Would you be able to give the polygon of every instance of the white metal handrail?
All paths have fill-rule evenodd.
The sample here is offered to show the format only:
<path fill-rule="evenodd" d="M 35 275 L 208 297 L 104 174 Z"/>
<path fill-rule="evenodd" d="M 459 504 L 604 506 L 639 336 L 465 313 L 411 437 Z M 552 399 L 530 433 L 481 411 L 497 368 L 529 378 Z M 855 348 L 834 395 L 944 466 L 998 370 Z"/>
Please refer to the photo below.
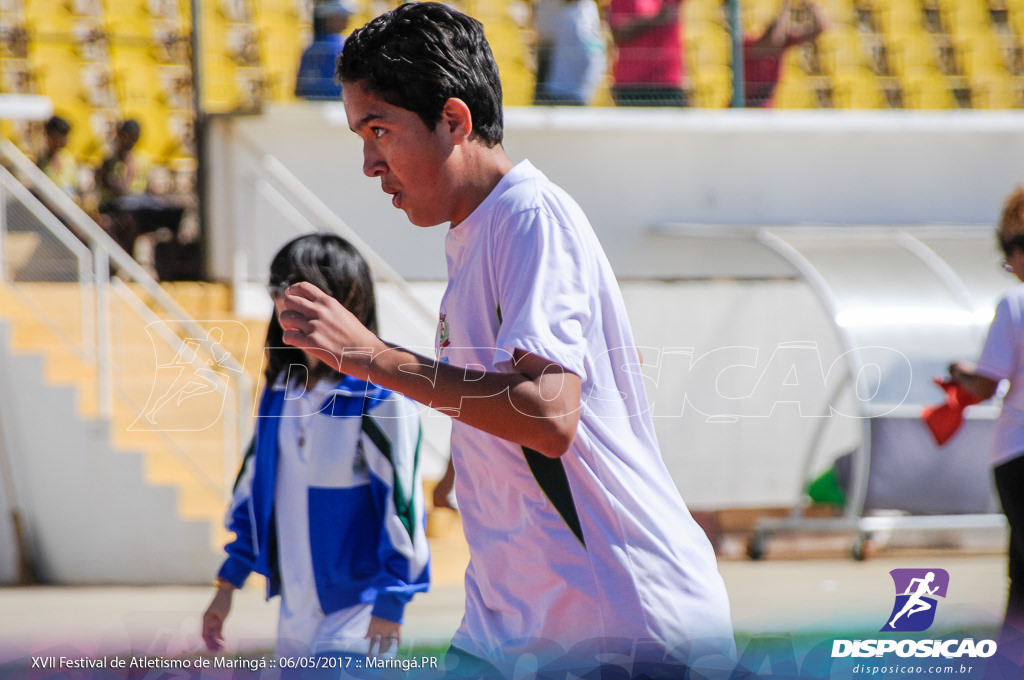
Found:
<path fill-rule="evenodd" d="M 78 265 L 79 282 L 94 282 L 94 274 L 92 266 L 92 256 L 88 248 L 70 233 L 51 212 L 37 202 L 27 189 L 10 174 L 5 173 L 0 176 L 0 183 L 4 192 L 9 193 L 31 212 L 34 217 L 46 226 L 62 245 L 75 255 Z M 95 329 L 83 323 L 81 342 L 82 357 L 90 361 L 95 356 Z M 82 295 L 83 319 L 87 317 L 88 300 Z M 4 263 L 0 257 L 0 279 L 5 278 Z M 47 323 L 58 336 L 63 335 L 62 331 L 51 324 Z M 0 229 L 0 239 L 2 239 L 4 230 Z M 2 252 L 2 243 L 0 243 L 0 252 Z M 64 339 L 70 341 L 70 337 Z"/>
<path fill-rule="evenodd" d="M 94 338 L 84 338 L 84 346 L 94 341 L 97 372 L 97 391 L 101 416 L 111 418 L 113 411 L 112 361 L 111 350 L 109 275 L 111 263 L 117 268 L 119 277 L 128 279 L 140 286 L 148 297 L 148 304 L 143 302 L 126 286 L 118 286 L 117 293 L 134 297 L 133 306 L 136 310 L 141 306 L 158 310 L 152 317 L 167 316 L 180 338 L 186 337 L 196 342 L 209 355 L 218 359 L 235 381 L 234 422 L 225 421 L 226 426 L 232 427 L 236 440 L 233 448 L 230 436 L 224 438 L 224 464 L 225 474 L 234 469 L 239 450 L 249 438 L 249 419 L 240 416 L 248 411 L 252 400 L 253 385 L 244 368 L 223 346 L 209 338 L 206 330 L 125 251 L 68 196 L 51 182 L 46 175 L 9 140 L 1 140 L 0 145 L 0 160 L 17 175 L 17 181 L 4 169 L 0 173 L 14 180 L 3 183 L 25 205 L 47 210 L 22 184 L 27 185 L 61 216 L 59 220 L 51 214 L 38 221 L 63 244 L 79 257 L 79 262 L 89 262 L 91 256 L 91 271 L 80 274 L 79 283 L 94 284 L 93 309 L 83 315 L 83 321 L 94 318 Z M 74 227 L 84 244 L 69 230 L 62 220 Z M 224 491 L 230 492 L 230 482 Z"/>
<path fill-rule="evenodd" d="M 396 287 L 403 297 L 432 329 L 437 323 L 436 310 L 431 309 L 418 298 L 407 280 L 367 243 L 364 239 L 285 166 L 280 160 L 256 147 L 251 140 L 243 137 L 243 144 L 260 162 L 254 167 L 259 169 L 263 178 L 272 182 L 262 184 L 266 188 L 274 188 L 267 198 L 276 204 L 284 203 L 293 209 L 283 213 L 293 225 L 302 213 L 300 207 L 330 230 L 344 237 L 365 257 L 378 279 L 387 281 Z M 244 283 L 236 280 L 236 285 Z"/>

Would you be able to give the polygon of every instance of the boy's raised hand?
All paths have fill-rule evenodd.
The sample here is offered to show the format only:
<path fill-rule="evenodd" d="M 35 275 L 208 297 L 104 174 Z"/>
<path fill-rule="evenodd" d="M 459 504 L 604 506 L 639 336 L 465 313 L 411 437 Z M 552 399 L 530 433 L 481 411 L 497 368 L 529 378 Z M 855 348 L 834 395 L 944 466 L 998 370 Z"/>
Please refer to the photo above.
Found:
<path fill-rule="evenodd" d="M 375 352 L 386 349 L 386 345 L 362 324 L 341 303 L 309 282 L 299 282 L 288 288 L 284 295 L 284 311 L 278 316 L 283 331 L 283 341 L 289 345 L 306 350 L 338 371 L 362 379 L 368 379 L 370 363 Z"/>

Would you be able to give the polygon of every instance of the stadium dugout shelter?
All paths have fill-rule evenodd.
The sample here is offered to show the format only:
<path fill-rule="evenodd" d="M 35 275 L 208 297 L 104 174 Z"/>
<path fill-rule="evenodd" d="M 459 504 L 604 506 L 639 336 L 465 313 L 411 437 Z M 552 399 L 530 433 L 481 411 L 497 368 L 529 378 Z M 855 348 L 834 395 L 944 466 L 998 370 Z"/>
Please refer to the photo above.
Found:
<path fill-rule="evenodd" d="M 803 463 L 804 478 L 789 517 L 759 519 L 747 549 L 750 557 L 760 560 L 772 535 L 790 532 L 846 532 L 854 536 L 853 557 L 864 559 L 866 541 L 875 531 L 962 531 L 1004 527 L 991 479 L 989 451 L 999 404 L 980 404 L 967 408 L 962 426 L 949 441 L 939 447 L 922 418 L 923 409 L 946 400 L 933 379 L 945 375 L 951 360 L 978 358 L 997 299 L 1012 283 L 999 268 L 1000 257 L 992 226 L 810 226 L 774 227 L 668 224 L 652 228 L 659 234 L 694 240 L 694 246 L 711 255 L 719 248 L 752 277 L 794 277 L 809 286 L 834 330 L 840 353 L 830 365 L 825 357 L 815 413 L 800 413 L 812 429 Z M 827 452 L 821 446 L 825 433 L 838 417 L 856 420 L 859 437 L 854 449 L 834 462 L 845 483 L 845 502 L 839 515 L 812 517 L 807 489 Z M 786 385 L 808 384 L 807 366 L 795 362 L 778 398 L 786 400 Z"/>

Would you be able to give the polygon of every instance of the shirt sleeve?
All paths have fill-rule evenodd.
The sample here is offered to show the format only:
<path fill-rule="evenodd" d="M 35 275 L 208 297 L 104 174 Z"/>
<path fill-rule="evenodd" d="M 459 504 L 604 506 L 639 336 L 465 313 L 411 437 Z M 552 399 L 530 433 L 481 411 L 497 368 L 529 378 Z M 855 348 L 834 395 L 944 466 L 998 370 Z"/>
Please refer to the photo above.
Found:
<path fill-rule="evenodd" d="M 372 615 L 401 624 L 405 606 L 416 593 L 426 591 L 429 586 L 429 547 L 425 533 L 425 510 L 422 481 L 419 469 L 420 427 L 417 404 L 403 397 L 392 395 L 363 418 L 363 445 L 371 475 L 373 496 L 383 518 L 377 550 L 382 570 L 375 580 L 377 595 L 372 611 Z"/>
<path fill-rule="evenodd" d="M 585 261 L 588 256 L 567 213 L 557 216 L 542 205 L 513 215 L 502 229 L 496 232 L 492 251 L 498 290 L 499 306 L 497 312 L 499 321 L 494 368 L 505 371 L 511 366 L 513 353 L 517 349 L 537 355 L 585 378 L 584 358 L 587 350 L 584 331 L 590 315 L 592 282 Z"/>
<path fill-rule="evenodd" d="M 232 499 L 225 522 L 227 529 L 235 534 L 235 538 L 224 547 L 228 556 L 217 573 L 219 577 L 229 582 L 237 588 L 241 588 L 252 571 L 255 563 L 255 549 L 250 499 L 252 492 L 252 485 L 255 469 L 255 438 L 247 450 L 235 483 Z"/>
<path fill-rule="evenodd" d="M 1017 330 L 1019 326 L 1020 309 L 1009 297 L 1004 297 L 998 304 L 976 369 L 979 374 L 992 379 L 1011 379 L 1017 362 L 1018 345 Z"/>

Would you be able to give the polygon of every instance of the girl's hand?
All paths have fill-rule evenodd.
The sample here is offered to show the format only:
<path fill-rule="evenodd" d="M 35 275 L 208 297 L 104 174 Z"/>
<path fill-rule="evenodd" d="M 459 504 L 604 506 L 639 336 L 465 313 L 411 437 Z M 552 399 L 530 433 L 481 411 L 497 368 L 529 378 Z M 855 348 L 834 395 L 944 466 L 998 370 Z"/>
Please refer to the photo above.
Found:
<path fill-rule="evenodd" d="M 397 649 L 400 642 L 400 624 L 376 616 L 372 616 L 371 621 L 365 638 L 370 640 L 369 654 L 374 655 L 382 655 L 388 652 L 393 646 Z"/>

